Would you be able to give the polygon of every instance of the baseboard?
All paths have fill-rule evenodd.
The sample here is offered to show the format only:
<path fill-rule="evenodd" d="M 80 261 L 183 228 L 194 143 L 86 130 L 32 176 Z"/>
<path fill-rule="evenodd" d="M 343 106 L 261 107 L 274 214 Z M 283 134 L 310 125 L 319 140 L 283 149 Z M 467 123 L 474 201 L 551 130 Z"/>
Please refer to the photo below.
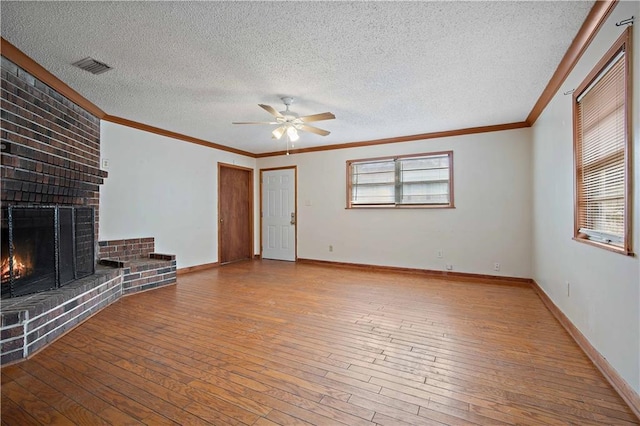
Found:
<path fill-rule="evenodd" d="M 417 274 L 440 278 L 447 278 L 459 280 L 484 281 L 508 285 L 527 286 L 531 284 L 532 280 L 528 278 L 489 275 L 449 271 L 444 271 L 414 268 L 387 266 L 329 261 L 312 259 L 298 258 L 297 261 L 302 263 L 314 264 L 335 267 L 341 267 L 355 269 L 384 272 L 393 272 Z"/>
<path fill-rule="evenodd" d="M 177 269 L 177 274 L 178 276 L 195 272 L 211 269 L 219 267 L 219 263 L 217 262 L 212 262 L 214 263 L 210 263 L 181 268 Z"/>
<path fill-rule="evenodd" d="M 631 387 L 610 364 L 605 357 L 601 355 L 571 321 L 555 304 L 535 280 L 532 280 L 531 285 L 533 289 L 538 295 L 544 304 L 589 358 L 615 390 L 627 404 L 632 411 L 640 421 L 640 395 L 634 391 Z"/>

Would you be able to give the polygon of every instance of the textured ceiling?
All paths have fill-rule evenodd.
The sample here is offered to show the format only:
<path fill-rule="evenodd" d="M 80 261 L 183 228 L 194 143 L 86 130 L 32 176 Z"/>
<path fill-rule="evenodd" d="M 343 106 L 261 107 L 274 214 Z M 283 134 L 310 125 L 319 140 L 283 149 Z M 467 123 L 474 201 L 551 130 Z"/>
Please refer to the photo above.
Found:
<path fill-rule="evenodd" d="M 332 133 L 326 137 L 303 132 L 297 147 L 318 146 L 524 121 L 548 82 L 592 6 L 593 1 L 493 2 L 225 2 L 21 2 L 1 1 L 2 36 L 108 114 L 255 153 L 283 150 L 283 143 L 270 139 L 272 126 L 231 125 L 232 121 L 268 121 L 270 116 L 256 104 L 265 103 L 282 110 L 280 96 L 294 96 L 293 110 L 302 115 L 331 111 L 337 119 L 315 123 Z M 93 75 L 69 65 L 88 55 L 115 68 L 101 75 Z"/>

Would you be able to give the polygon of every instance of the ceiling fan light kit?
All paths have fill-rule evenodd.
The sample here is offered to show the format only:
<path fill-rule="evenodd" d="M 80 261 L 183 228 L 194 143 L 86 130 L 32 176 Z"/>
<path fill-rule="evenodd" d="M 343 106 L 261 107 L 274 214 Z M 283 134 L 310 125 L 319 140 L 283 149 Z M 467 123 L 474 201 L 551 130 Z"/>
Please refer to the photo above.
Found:
<path fill-rule="evenodd" d="M 285 129 L 282 127 L 278 127 L 272 131 L 272 139 L 280 139 L 284 133 Z"/>
<path fill-rule="evenodd" d="M 299 138 L 299 137 L 296 127 L 292 126 L 289 126 L 287 129 L 287 135 L 289 139 L 293 142 L 295 142 L 300 139 Z"/>
<path fill-rule="evenodd" d="M 298 132 L 301 131 L 309 132 L 323 136 L 327 136 L 330 132 L 320 128 L 306 124 L 306 123 L 325 120 L 335 119 L 335 115 L 331 112 L 302 116 L 288 109 L 295 99 L 291 97 L 282 97 L 281 99 L 285 106 L 285 111 L 278 111 L 270 105 L 259 104 L 260 107 L 275 117 L 276 122 L 233 122 L 233 124 L 266 124 L 270 125 L 277 124 L 280 126 L 272 131 L 272 138 L 279 140 L 286 134 L 287 140 L 287 155 L 289 152 L 289 144 L 293 148 L 293 143 L 299 140 L 300 136 Z"/>

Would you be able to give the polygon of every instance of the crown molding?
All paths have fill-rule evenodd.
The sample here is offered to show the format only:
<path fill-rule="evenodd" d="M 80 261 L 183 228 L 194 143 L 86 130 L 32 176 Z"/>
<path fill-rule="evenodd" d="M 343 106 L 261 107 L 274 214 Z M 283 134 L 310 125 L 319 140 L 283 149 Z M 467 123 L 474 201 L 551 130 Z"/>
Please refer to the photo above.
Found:
<path fill-rule="evenodd" d="M 168 137 L 224 151 L 255 158 L 255 154 L 182 134 L 166 130 L 123 118 L 110 115 L 80 94 L 20 50 L 5 39 L 0 37 L 0 47 L 1 55 L 15 64 L 74 103 L 100 119 Z"/>
<path fill-rule="evenodd" d="M 468 128 L 419 134 L 396 137 L 365 141 L 336 144 L 289 150 L 289 154 L 295 154 L 331 150 L 353 148 L 414 141 L 448 137 L 508 130 L 530 127 L 525 121 L 521 122 Z M 285 155 L 286 151 L 271 152 L 256 154 L 257 158 Z"/>
<path fill-rule="evenodd" d="M 532 126 L 555 95 L 586 50 L 604 22 L 608 17 L 617 4 L 617 0 L 606 0 L 604 1 L 596 1 L 580 29 L 536 103 L 526 119 L 529 126 Z"/>
<path fill-rule="evenodd" d="M 195 144 L 245 156 L 255 158 L 256 154 L 246 151 L 211 142 L 179 133 L 167 130 L 131 120 L 125 118 L 109 115 L 105 115 L 102 119 L 106 121 L 144 131 Z"/>
<path fill-rule="evenodd" d="M 36 78 L 52 88 L 71 101 L 102 120 L 106 113 L 90 101 L 85 98 L 65 83 L 47 70 L 5 39 L 0 37 L 0 49 L 2 56 L 9 60 L 32 75 Z"/>

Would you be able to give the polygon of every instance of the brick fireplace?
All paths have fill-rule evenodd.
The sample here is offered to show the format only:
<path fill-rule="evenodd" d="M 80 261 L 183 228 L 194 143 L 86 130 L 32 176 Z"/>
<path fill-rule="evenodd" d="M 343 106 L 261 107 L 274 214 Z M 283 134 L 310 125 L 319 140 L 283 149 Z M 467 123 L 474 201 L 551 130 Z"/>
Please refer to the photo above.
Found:
<path fill-rule="evenodd" d="M 2 255 L 9 271 L 3 271 L 3 297 L 1 303 L 2 318 L 0 343 L 2 364 L 24 359 L 99 310 L 126 294 L 175 283 L 176 256 L 152 254 L 153 238 L 145 239 L 147 260 L 131 258 L 98 264 L 97 259 L 105 257 L 104 248 L 112 245 L 108 242 L 98 242 L 99 191 L 108 173 L 100 169 L 100 119 L 72 102 L 34 76 L 2 56 L 1 71 L 1 159 L 0 168 L 1 184 Z M 16 291 L 13 286 L 24 282 L 17 270 L 33 257 L 42 258 L 53 243 L 56 251 L 53 259 L 45 262 L 38 259 L 39 273 L 28 282 L 53 278 L 34 290 L 24 288 Z M 19 247 L 32 246 L 32 254 L 16 257 Z M 12 243 L 10 251 L 8 241 L 20 236 L 25 240 L 20 244 Z M 5 298 L 10 280 L 12 297 Z M 76 234 L 77 228 L 83 228 L 81 234 Z"/>

